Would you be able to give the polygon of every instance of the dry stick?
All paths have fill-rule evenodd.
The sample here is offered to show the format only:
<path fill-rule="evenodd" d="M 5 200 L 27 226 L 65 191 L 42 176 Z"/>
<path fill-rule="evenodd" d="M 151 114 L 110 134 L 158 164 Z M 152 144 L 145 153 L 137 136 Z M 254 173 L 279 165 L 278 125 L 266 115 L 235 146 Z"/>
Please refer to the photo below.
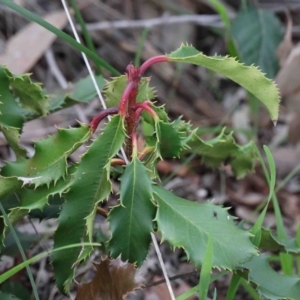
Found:
<path fill-rule="evenodd" d="M 170 296 L 172 300 L 176 300 L 174 295 L 170 281 L 167 274 L 160 250 L 156 239 L 154 233 L 151 232 L 152 241 L 153 241 L 156 252 L 164 275 L 169 292 Z M 93 73 L 91 69 L 90 65 L 85 54 L 83 52 L 82 54 L 83 58 L 93 82 L 102 105 L 104 109 L 106 109 L 106 105 L 99 89 Z M 65 2 L 65 0 L 61 0 L 63 6 L 66 14 L 74 35 L 78 43 L 80 43 L 80 39 L 78 35 L 75 27 L 71 17 L 67 6 Z M 122 154 L 124 159 L 127 165 L 129 163 L 128 159 L 123 148 L 122 149 Z"/>
<path fill-rule="evenodd" d="M 218 15 L 182 15 L 180 16 L 163 16 L 159 18 L 155 18 L 143 20 L 132 20 L 110 21 L 106 21 L 94 23 L 87 24 L 87 29 L 91 31 L 114 29 L 118 28 L 119 29 L 146 28 L 151 28 L 156 26 L 165 25 L 179 24 L 184 23 L 192 23 L 198 25 L 206 26 L 219 27 L 219 28 L 224 27 L 223 23 Z"/>

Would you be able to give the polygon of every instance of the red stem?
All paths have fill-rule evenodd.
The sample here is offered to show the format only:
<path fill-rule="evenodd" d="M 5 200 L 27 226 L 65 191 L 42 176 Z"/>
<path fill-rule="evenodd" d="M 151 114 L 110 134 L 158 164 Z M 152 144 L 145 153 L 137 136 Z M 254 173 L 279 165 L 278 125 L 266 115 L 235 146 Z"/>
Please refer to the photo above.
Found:
<path fill-rule="evenodd" d="M 155 111 L 150 107 L 151 103 L 151 101 L 147 100 L 145 102 L 139 103 L 134 106 L 134 108 L 136 111 L 136 117 L 138 120 L 143 110 L 145 110 L 149 112 L 153 118 L 157 118 L 157 115 Z"/>
<path fill-rule="evenodd" d="M 122 95 L 119 107 L 119 111 L 120 115 L 124 117 L 126 116 L 127 106 L 128 101 L 133 90 L 134 90 L 138 88 L 138 84 L 136 84 L 136 82 L 129 81 Z"/>
<path fill-rule="evenodd" d="M 112 107 L 102 111 L 94 117 L 90 123 L 90 127 L 93 134 L 94 133 L 98 126 L 101 121 L 102 120 L 109 115 L 114 115 L 118 113 L 119 109 L 118 107 Z"/>
<path fill-rule="evenodd" d="M 145 72 L 148 68 L 154 64 L 162 62 L 168 62 L 169 60 L 167 56 L 165 55 L 161 55 L 159 56 L 155 56 L 147 60 L 143 63 L 139 69 L 138 77 L 142 77 Z"/>

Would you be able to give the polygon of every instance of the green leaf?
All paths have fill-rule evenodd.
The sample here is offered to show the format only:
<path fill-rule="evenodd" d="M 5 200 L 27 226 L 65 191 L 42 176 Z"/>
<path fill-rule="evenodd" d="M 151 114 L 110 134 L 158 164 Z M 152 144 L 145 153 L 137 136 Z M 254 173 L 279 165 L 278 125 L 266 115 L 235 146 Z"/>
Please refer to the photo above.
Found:
<path fill-rule="evenodd" d="M 187 151 L 195 153 L 201 156 L 203 162 L 209 166 L 214 167 L 219 166 L 222 162 L 227 164 L 231 164 L 233 171 L 237 178 L 241 178 L 245 176 L 249 172 L 253 171 L 256 155 L 254 144 L 251 142 L 243 146 L 237 145 L 233 137 L 233 132 L 226 134 L 224 128 L 220 134 L 215 138 L 211 140 L 205 141 L 198 137 L 198 136 L 195 130 L 185 141 L 185 145 L 189 148 Z"/>
<path fill-rule="evenodd" d="M 61 178 L 56 184 L 52 183 L 49 186 L 43 185 L 36 188 L 23 188 L 17 191 L 18 198 L 20 203 L 16 207 L 12 208 L 8 214 L 8 217 L 11 223 L 14 225 L 22 219 L 26 215 L 31 211 L 35 209 L 43 210 L 48 203 L 49 197 L 56 195 L 61 195 L 67 191 L 71 183 L 71 176 L 67 176 L 69 177 L 65 179 Z M 9 230 L 8 226 L 5 222 L 3 230 L 2 237 L 5 237 Z M 75 168 L 69 168 L 72 170 Z"/>
<path fill-rule="evenodd" d="M 74 243 L 78 243 L 82 241 L 87 234 L 91 239 L 92 231 L 91 233 L 92 222 L 95 215 L 97 204 L 107 198 L 111 190 L 111 184 L 109 176 L 110 170 L 110 160 L 119 150 L 124 142 L 125 136 L 123 128 L 123 122 L 120 116 L 118 115 L 111 119 L 105 128 L 102 134 L 98 136 L 88 149 L 82 159 L 73 175 L 73 180 L 69 192 L 65 195 L 66 201 L 62 208 L 58 221 L 59 225 L 54 237 L 54 249 L 62 247 Z M 79 255 L 81 249 L 70 249 L 57 253 L 53 253 L 52 259 L 57 285 L 62 292 L 68 293 L 71 281 L 74 275 L 74 270 L 72 267 Z"/>
<path fill-rule="evenodd" d="M 250 6 L 245 9 L 240 11 L 232 23 L 231 32 L 236 44 L 240 60 L 247 65 L 255 64 L 270 78 L 274 78 L 276 75 L 279 67 L 278 62 L 278 58 L 276 54 L 276 50 L 283 39 L 284 31 L 279 19 L 273 12 L 259 9 L 254 6 Z M 254 23 L 253 20 L 257 20 Z"/>
<path fill-rule="evenodd" d="M 107 83 L 106 87 L 104 88 L 104 92 L 106 99 L 106 103 L 108 108 L 111 107 L 119 106 L 120 101 L 128 80 L 126 75 L 121 75 L 123 76 L 113 78 L 113 80 Z M 149 87 L 150 78 L 144 77 L 142 78 L 141 79 L 140 84 L 138 90 L 138 95 L 136 100 L 137 102 L 141 102 L 147 100 L 152 100 L 155 96 L 154 89 Z"/>
<path fill-rule="evenodd" d="M 7 74 L 6 69 L 0 65 L 0 130 L 2 131 L 8 142 L 16 154 L 17 158 L 26 157 L 26 151 L 20 147 L 19 142 L 19 136 L 23 126 L 24 120 L 22 110 L 18 103 L 16 101 L 10 90 L 10 81 Z"/>
<path fill-rule="evenodd" d="M 157 143 L 159 150 L 160 155 L 164 158 L 168 158 L 179 157 L 179 155 L 182 149 L 182 147 L 181 140 L 182 142 L 181 134 L 176 126 L 177 124 L 175 121 L 171 123 L 166 123 L 159 120 L 156 124 L 156 129 Z"/>
<path fill-rule="evenodd" d="M 108 244 L 112 257 L 117 258 L 120 254 L 123 261 L 128 261 L 132 263 L 136 262 L 138 266 L 141 266 L 147 255 L 151 239 L 150 233 L 153 228 L 153 221 L 155 214 L 155 207 L 151 200 L 152 196 L 152 190 L 151 181 L 148 175 L 145 167 L 136 156 L 131 161 L 127 166 L 121 178 L 120 199 L 121 204 L 113 208 L 110 213 L 108 219 L 112 233 L 112 237 Z"/>
<path fill-rule="evenodd" d="M 261 254 L 261 255 L 257 257 L 253 257 L 252 260 L 242 266 L 250 270 L 249 271 L 248 279 L 255 284 L 260 295 L 266 299 L 274 300 L 285 299 L 292 299 L 296 300 L 299 299 L 300 291 L 300 279 L 290 276 L 284 275 L 274 271 L 269 265 L 268 258 L 265 254 Z"/>
<path fill-rule="evenodd" d="M 4 127 L 0 125 L 0 129 L 5 137 L 8 143 L 13 150 L 17 158 L 18 159 L 25 158 L 27 154 L 26 150 L 22 147 L 20 146 L 19 142 L 20 134 L 20 130 L 19 128 L 9 127 Z M 1 119 L 1 115 L 0 117 Z"/>
<path fill-rule="evenodd" d="M 1 289 L 2 293 L 6 293 L 10 294 L 11 293 L 13 294 L 13 298 L 9 298 L 7 299 L 19 300 L 17 299 L 23 300 L 27 300 L 31 298 L 31 292 L 17 279 L 13 280 L 8 281 L 1 285 Z M 2 294 L 0 292 L 0 298 L 1 300 L 5 300 L 7 298 L 2 298 Z"/>
<path fill-rule="evenodd" d="M 16 298 L 16 296 L 10 294 L 4 293 L 3 294 L 0 290 L 0 299 L 3 300 L 21 300 L 20 298 Z"/>
<path fill-rule="evenodd" d="M 299 255 L 300 253 L 300 246 L 298 246 L 296 238 L 290 238 L 290 237 L 282 239 L 275 235 L 268 229 L 266 229 L 262 227 L 261 230 L 261 238 L 259 246 L 260 249 L 276 252 L 286 252 L 295 255 Z"/>
<path fill-rule="evenodd" d="M 204 67 L 210 69 L 223 75 L 234 81 L 243 87 L 259 99 L 267 108 L 273 121 L 278 120 L 279 100 L 279 93 L 274 82 L 265 77 L 262 72 L 253 66 L 246 66 L 240 63 L 235 59 L 231 57 L 223 57 L 217 56 L 209 57 L 198 51 L 194 48 L 192 46 L 182 45 L 179 49 L 167 55 L 169 61 L 189 63 L 203 66 Z"/>
<path fill-rule="evenodd" d="M 224 208 L 215 205 L 210 202 L 204 203 L 196 203 L 177 197 L 174 194 L 159 187 L 153 187 L 154 191 L 154 197 L 158 205 L 158 211 L 156 217 L 158 228 L 162 235 L 162 239 L 167 241 L 174 247 L 180 247 L 184 248 L 190 260 L 198 267 L 203 264 L 206 248 L 211 234 L 213 241 L 213 267 L 221 268 L 231 270 L 248 260 L 258 253 L 250 241 L 250 233 L 240 229 L 234 224 L 233 219 Z"/>
<path fill-rule="evenodd" d="M 88 103 L 92 100 L 97 96 L 97 92 L 90 76 L 87 76 L 76 83 L 73 89 L 64 90 L 60 92 L 56 95 L 51 95 L 49 100 L 50 104 L 50 111 L 53 112 L 76 104 L 83 103 Z M 101 91 L 103 88 L 105 83 L 103 77 L 100 75 L 95 76 L 96 81 L 99 88 Z"/>
<path fill-rule="evenodd" d="M 35 143 L 35 153 L 33 157 L 29 159 L 23 159 L 16 162 L 7 162 L 2 171 L 2 175 L 8 177 L 16 177 L 24 182 L 24 184 L 34 184 L 36 187 L 43 184 L 49 185 L 51 181 L 55 182 L 66 174 L 67 166 L 67 157 L 86 141 L 87 141 L 90 136 L 89 126 L 81 124 L 81 126 L 77 128 L 63 129 L 58 129 L 57 135 L 50 136 L 46 139 L 39 141 Z"/>
<path fill-rule="evenodd" d="M 5 69 L 6 73 L 9 79 L 10 85 L 14 94 L 17 96 L 20 103 L 23 107 L 38 114 L 42 116 L 46 115 L 48 111 L 48 98 L 41 87 L 41 84 L 32 82 L 29 74 L 17 75 L 13 75 L 6 67 Z"/>
<path fill-rule="evenodd" d="M 22 186 L 22 181 L 21 181 L 16 178 L 11 178 L 13 177 L 8 178 L 0 176 L 0 200 L 18 189 Z"/>

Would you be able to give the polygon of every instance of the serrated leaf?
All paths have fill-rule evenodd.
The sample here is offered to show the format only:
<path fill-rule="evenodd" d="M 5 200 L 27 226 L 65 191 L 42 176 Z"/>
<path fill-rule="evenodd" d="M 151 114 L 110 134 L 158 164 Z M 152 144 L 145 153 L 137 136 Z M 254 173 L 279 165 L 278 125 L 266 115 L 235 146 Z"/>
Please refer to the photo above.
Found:
<path fill-rule="evenodd" d="M 262 227 L 261 230 L 261 238 L 259 248 L 270 251 L 277 252 L 286 252 L 295 255 L 299 255 L 300 253 L 300 247 L 299 247 L 295 238 L 291 238 L 281 239 L 276 236 L 268 229 L 266 229 Z"/>
<path fill-rule="evenodd" d="M 106 259 L 99 264 L 94 264 L 96 268 L 96 274 L 91 282 L 79 285 L 77 293 L 75 300 L 121 300 L 129 294 L 135 290 L 141 287 L 141 283 L 137 281 L 136 270 L 134 264 L 124 263 L 118 260 L 110 260 Z"/>
<path fill-rule="evenodd" d="M 111 119 L 105 128 L 102 134 L 98 136 L 88 149 L 82 159 L 73 175 L 73 180 L 69 192 L 65 195 L 66 201 L 62 209 L 58 220 L 59 224 L 54 237 L 54 249 L 75 243 L 80 243 L 86 235 L 91 235 L 92 233 L 88 231 L 88 224 L 94 215 L 98 203 L 108 197 L 111 190 L 111 183 L 109 178 L 110 166 L 109 166 L 111 158 L 118 152 L 124 142 L 125 136 L 123 129 L 123 122 L 120 116 L 118 115 Z M 66 249 L 58 253 L 54 252 L 52 255 L 52 259 L 57 285 L 62 292 L 69 293 L 70 282 L 74 275 L 73 265 L 79 256 L 80 249 Z"/>
<path fill-rule="evenodd" d="M 15 96 L 17 96 L 20 103 L 23 107 L 30 111 L 33 111 L 41 116 L 45 116 L 48 111 L 48 98 L 41 87 L 41 84 L 32 82 L 29 74 L 17 75 L 12 74 L 6 67 L 5 69 L 6 73 L 9 79 L 10 85 Z"/>
<path fill-rule="evenodd" d="M 187 138 L 184 145 L 190 148 L 186 151 L 191 151 L 196 154 L 201 155 L 203 162 L 209 166 L 214 167 L 219 166 L 222 162 L 227 164 L 231 164 L 233 171 L 237 178 L 241 178 L 253 170 L 256 157 L 256 153 L 255 151 L 254 144 L 251 142 L 243 146 L 237 145 L 233 137 L 233 133 L 225 134 L 225 127 L 217 137 L 211 140 L 204 141 L 199 137 L 195 131 Z"/>
<path fill-rule="evenodd" d="M 107 107 L 113 107 L 118 106 L 125 88 L 128 80 L 126 75 L 121 75 L 123 76 L 113 78 L 113 80 L 107 83 L 106 88 L 105 86 L 104 92 L 106 99 L 106 103 Z M 141 102 L 146 100 L 150 100 L 154 98 L 155 94 L 153 88 L 150 88 L 149 85 L 150 78 L 144 77 L 142 78 L 141 79 L 140 84 L 138 90 L 138 94 L 136 100 L 137 102 Z"/>
<path fill-rule="evenodd" d="M 18 103 L 16 101 L 10 90 L 10 82 L 6 72 L 6 69 L 0 65 L 0 129 L 5 136 L 9 144 L 12 148 L 16 154 L 17 158 L 26 157 L 26 151 L 20 147 L 19 142 L 19 136 L 23 126 L 24 120 L 22 110 Z"/>
<path fill-rule="evenodd" d="M 300 279 L 295 277 L 284 275 L 274 271 L 271 267 L 268 261 L 268 257 L 264 254 L 259 255 L 261 256 L 254 257 L 248 262 L 242 266 L 250 270 L 248 277 L 249 281 L 253 282 L 257 286 L 257 290 L 261 296 L 265 299 L 273 300 L 288 299 L 298 300 L 300 293 Z"/>
<path fill-rule="evenodd" d="M 29 159 L 22 159 L 16 162 L 7 162 L 2 171 L 2 175 L 9 177 L 16 177 L 24 182 L 24 184 L 34 184 L 36 187 L 45 184 L 49 185 L 51 181 L 55 182 L 66 174 L 67 166 L 67 157 L 86 141 L 90 138 L 90 133 L 89 126 L 82 124 L 79 128 L 59 129 L 56 135 L 50 136 L 47 139 L 41 140 L 35 143 L 35 153 L 33 157 Z"/>
<path fill-rule="evenodd" d="M 8 214 L 8 217 L 12 225 L 14 225 L 20 221 L 23 217 L 35 209 L 43 210 L 48 203 L 49 197 L 57 194 L 61 195 L 68 190 L 71 183 L 71 176 L 67 176 L 69 177 L 65 179 L 61 178 L 56 184 L 52 183 L 48 186 L 44 185 L 36 188 L 28 188 L 24 187 L 16 192 L 19 201 L 18 205 L 12 208 Z M 2 234 L 2 239 L 6 236 L 9 231 L 9 226 L 5 222 Z"/>
<path fill-rule="evenodd" d="M 234 81 L 243 87 L 259 99 L 267 108 L 273 121 L 278 119 L 279 101 L 279 92 L 274 82 L 265 77 L 263 73 L 253 66 L 246 66 L 238 62 L 235 58 L 229 57 L 222 57 L 218 56 L 208 57 L 191 46 L 183 45 L 180 48 L 167 55 L 169 61 L 189 63 L 199 65 L 212 70 L 221 74 Z"/>
<path fill-rule="evenodd" d="M 280 21 L 274 13 L 270 11 L 259 9 L 254 6 L 249 6 L 245 9 L 240 11 L 236 16 L 232 23 L 231 32 L 238 51 L 240 60 L 247 65 L 256 64 L 269 78 L 273 78 L 276 76 L 279 66 L 276 51 L 284 36 L 284 31 Z M 252 21 L 256 19 L 256 23 Z"/>
<path fill-rule="evenodd" d="M 137 266 L 141 266 L 147 255 L 151 239 L 150 233 L 153 229 L 153 221 L 155 214 L 155 207 L 151 200 L 152 196 L 152 190 L 151 181 L 148 175 L 145 166 L 141 163 L 137 157 L 133 157 L 132 161 L 127 166 L 121 178 L 120 199 L 121 204 L 111 210 L 108 219 L 110 226 L 112 237 L 108 245 L 112 257 L 116 258 L 121 254 L 121 260 L 133 263 L 137 262 Z"/>
<path fill-rule="evenodd" d="M 22 147 L 21 147 L 19 142 L 20 134 L 20 129 L 18 128 L 10 127 L 6 127 L 0 126 L 0 129 L 5 137 L 5 138 L 10 146 L 14 152 L 17 158 L 18 159 L 25 158 L 27 154 L 26 150 Z"/>
<path fill-rule="evenodd" d="M 0 199 L 7 196 L 12 193 L 18 189 L 22 186 L 22 181 L 20 181 L 16 178 L 11 178 L 13 177 L 8 178 L 0 176 Z"/>
<path fill-rule="evenodd" d="M 164 105 L 158 106 L 157 106 L 152 103 L 151 102 L 151 107 L 155 112 L 160 120 L 167 123 L 169 120 L 166 110 Z M 153 116 L 152 116 L 147 112 L 143 111 L 142 115 L 142 119 L 148 123 L 153 125 L 155 124 L 155 120 L 154 120 Z"/>
<path fill-rule="evenodd" d="M 227 210 L 210 202 L 204 203 L 196 203 L 177 197 L 172 193 L 156 186 L 154 188 L 154 197 L 158 205 L 158 211 L 156 217 L 159 232 L 161 232 L 163 240 L 167 240 L 173 247 L 180 247 L 184 248 L 190 260 L 197 266 L 202 266 L 206 247 L 208 243 L 209 236 L 212 235 L 213 243 L 213 267 L 232 270 L 236 267 L 248 260 L 258 252 L 250 241 L 250 233 L 240 229 L 234 224 L 233 219 L 227 212 Z"/>
<path fill-rule="evenodd" d="M 181 135 L 176 126 L 175 122 L 170 123 L 166 123 L 159 120 L 156 124 L 156 132 L 158 143 L 157 143 L 159 150 L 160 155 L 164 158 L 168 158 L 179 157 L 179 155 L 182 149 L 181 139 Z"/>
<path fill-rule="evenodd" d="M 88 103 L 92 100 L 97 96 L 97 92 L 90 76 L 87 76 L 76 83 L 74 87 L 66 90 L 64 90 L 55 95 L 50 95 L 50 109 L 49 107 L 50 112 L 54 112 L 61 109 L 77 104 L 82 103 Z M 99 75 L 95 77 L 98 86 L 101 91 L 103 88 L 105 83 L 103 77 Z"/>

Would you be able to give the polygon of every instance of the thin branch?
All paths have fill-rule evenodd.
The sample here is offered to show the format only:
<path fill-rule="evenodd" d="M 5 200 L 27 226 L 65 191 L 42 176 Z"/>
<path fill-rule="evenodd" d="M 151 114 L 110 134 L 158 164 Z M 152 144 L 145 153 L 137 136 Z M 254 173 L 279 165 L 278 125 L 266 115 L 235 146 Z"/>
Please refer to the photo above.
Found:
<path fill-rule="evenodd" d="M 106 218 L 108 217 L 108 212 L 104 209 L 100 207 L 97 207 L 97 214 L 98 214 Z"/>
<path fill-rule="evenodd" d="M 174 280 L 189 276 L 194 275 L 198 275 L 199 273 L 199 271 L 193 271 L 191 272 L 180 274 L 170 277 L 169 278 L 170 281 L 174 281 Z M 149 288 L 150 287 L 159 285 L 165 283 L 165 279 L 161 279 L 161 280 L 156 281 L 152 283 L 150 283 L 146 285 L 145 284 L 145 288 Z"/>
<path fill-rule="evenodd" d="M 176 300 L 168 275 L 166 270 L 165 265 L 163 260 L 162 255 L 159 248 L 158 243 L 154 234 L 154 233 L 151 232 L 151 236 L 155 249 L 156 253 L 158 257 L 158 259 L 160 263 L 165 280 L 170 295 L 172 300 Z"/>
<path fill-rule="evenodd" d="M 87 24 L 87 29 L 91 31 L 103 30 L 120 29 L 147 28 L 151 28 L 156 26 L 178 24 L 187 23 L 191 23 L 203 26 L 218 27 L 224 27 L 223 23 L 218 15 L 187 15 L 171 16 L 165 15 L 161 17 L 143 20 L 132 20 L 110 21 L 106 21 L 94 23 Z"/>

